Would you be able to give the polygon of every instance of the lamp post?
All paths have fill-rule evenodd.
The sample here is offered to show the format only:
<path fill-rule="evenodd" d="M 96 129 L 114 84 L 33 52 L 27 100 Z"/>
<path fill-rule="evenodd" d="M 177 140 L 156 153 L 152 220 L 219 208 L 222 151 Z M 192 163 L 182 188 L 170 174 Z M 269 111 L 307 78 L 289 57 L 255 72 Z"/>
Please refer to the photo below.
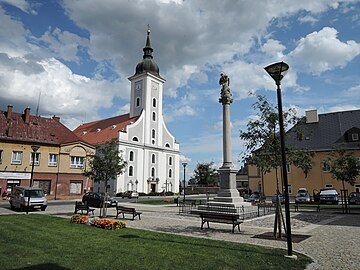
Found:
<path fill-rule="evenodd" d="M 292 239 L 291 232 L 290 215 L 289 200 L 288 185 L 287 166 L 285 148 L 285 138 L 283 118 L 281 89 L 280 87 L 281 81 L 289 69 L 289 65 L 283 62 L 278 62 L 265 67 L 266 72 L 273 78 L 277 86 L 278 113 L 279 115 L 280 138 L 281 146 L 282 170 L 284 189 L 286 225 L 287 244 L 288 250 L 288 256 L 292 256 Z"/>
<path fill-rule="evenodd" d="M 185 204 L 185 169 L 187 165 L 186 161 L 185 163 L 184 161 L 182 164 L 184 168 L 184 172 L 183 185 L 183 201 Z"/>
<path fill-rule="evenodd" d="M 37 146 L 33 145 L 35 146 L 31 146 L 31 148 L 33 152 L 31 153 L 32 161 L 31 175 L 30 180 L 29 187 L 31 188 L 33 180 L 33 176 L 35 161 L 35 157 L 36 153 L 40 147 L 41 146 Z M 30 202 L 31 190 L 29 190 L 28 197 L 26 212 L 27 215 L 30 206 Z"/>

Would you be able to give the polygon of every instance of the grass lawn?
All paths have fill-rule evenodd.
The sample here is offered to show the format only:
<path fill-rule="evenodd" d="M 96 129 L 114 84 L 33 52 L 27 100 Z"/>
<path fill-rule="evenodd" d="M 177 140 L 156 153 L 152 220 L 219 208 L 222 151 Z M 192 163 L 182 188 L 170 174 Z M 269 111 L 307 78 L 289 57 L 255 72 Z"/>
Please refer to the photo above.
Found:
<path fill-rule="evenodd" d="M 48 270 L 85 269 L 170 269 L 255 269 L 303 269 L 312 261 L 307 257 L 298 254 L 298 260 L 285 258 L 286 250 L 265 248 L 251 245 L 197 238 L 125 228 L 120 230 L 105 230 L 90 226 L 71 223 L 68 219 L 35 214 L 28 215 L 6 215 L 0 216 L 0 269 Z"/>
<path fill-rule="evenodd" d="M 174 200 L 173 199 L 171 200 L 168 199 L 164 200 L 152 200 L 142 201 L 138 201 L 136 202 L 142 204 L 159 205 L 164 205 L 175 204 Z"/>

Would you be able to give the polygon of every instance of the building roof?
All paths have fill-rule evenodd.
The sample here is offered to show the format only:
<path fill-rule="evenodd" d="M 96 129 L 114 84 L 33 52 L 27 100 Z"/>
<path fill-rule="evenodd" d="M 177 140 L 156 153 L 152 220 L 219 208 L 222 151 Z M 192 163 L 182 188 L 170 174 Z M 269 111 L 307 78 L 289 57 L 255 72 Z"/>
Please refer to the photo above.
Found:
<path fill-rule="evenodd" d="M 329 150 L 337 146 L 344 145 L 348 148 L 355 149 L 360 149 L 360 140 L 352 140 L 350 135 L 357 133 L 360 139 L 360 110 L 353 110 L 351 111 L 347 111 L 328 113 L 318 115 L 318 121 L 306 123 L 306 118 L 302 119 L 302 121 L 293 127 L 288 133 L 286 143 L 290 144 L 297 148 L 305 148 L 316 151 Z"/>
<path fill-rule="evenodd" d="M 12 107 L 10 104 L 7 111 L 0 110 L 0 141 L 10 141 L 28 143 L 49 144 L 58 145 L 66 143 L 81 141 L 75 134 L 61 123 L 59 117 L 47 118 L 30 115 L 30 108 L 26 108 L 23 113 L 17 113 L 12 111 Z"/>
<path fill-rule="evenodd" d="M 76 128 L 73 132 L 83 140 L 88 143 L 98 145 L 118 138 L 118 132 L 126 132 L 126 126 L 135 122 L 139 118 L 137 117 L 130 118 L 129 114 L 125 114 L 105 119 L 87 123 L 83 124 Z"/>

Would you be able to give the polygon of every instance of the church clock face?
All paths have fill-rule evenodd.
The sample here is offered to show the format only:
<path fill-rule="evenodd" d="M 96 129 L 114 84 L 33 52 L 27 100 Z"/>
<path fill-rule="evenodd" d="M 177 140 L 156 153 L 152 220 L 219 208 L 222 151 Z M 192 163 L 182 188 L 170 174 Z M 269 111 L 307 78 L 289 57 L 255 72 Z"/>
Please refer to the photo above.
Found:
<path fill-rule="evenodd" d="M 152 82 L 152 87 L 151 85 L 152 90 L 158 90 L 159 88 L 159 84 L 155 82 Z"/>
<path fill-rule="evenodd" d="M 137 91 L 141 91 L 142 87 L 142 81 L 138 81 L 140 82 L 136 82 L 135 85 L 135 90 Z"/>

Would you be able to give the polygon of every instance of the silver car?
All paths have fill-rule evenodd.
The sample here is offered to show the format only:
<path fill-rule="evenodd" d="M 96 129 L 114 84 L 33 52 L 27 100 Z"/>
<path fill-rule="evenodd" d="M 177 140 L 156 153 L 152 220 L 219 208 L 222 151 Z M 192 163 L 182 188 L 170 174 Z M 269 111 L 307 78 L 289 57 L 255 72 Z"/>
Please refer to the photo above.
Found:
<path fill-rule="evenodd" d="M 298 203 L 306 203 L 311 201 L 311 198 L 309 192 L 305 191 L 300 191 L 296 194 L 295 198 L 295 202 Z"/>
<path fill-rule="evenodd" d="M 47 207 L 47 200 L 46 196 L 41 188 L 30 187 L 20 186 L 16 186 L 12 192 L 9 202 L 11 207 L 11 209 L 16 210 L 14 209 L 19 209 L 23 211 L 27 209 L 41 209 L 41 211 L 45 211 Z M 29 208 L 28 205 L 28 200 L 30 194 Z"/>

